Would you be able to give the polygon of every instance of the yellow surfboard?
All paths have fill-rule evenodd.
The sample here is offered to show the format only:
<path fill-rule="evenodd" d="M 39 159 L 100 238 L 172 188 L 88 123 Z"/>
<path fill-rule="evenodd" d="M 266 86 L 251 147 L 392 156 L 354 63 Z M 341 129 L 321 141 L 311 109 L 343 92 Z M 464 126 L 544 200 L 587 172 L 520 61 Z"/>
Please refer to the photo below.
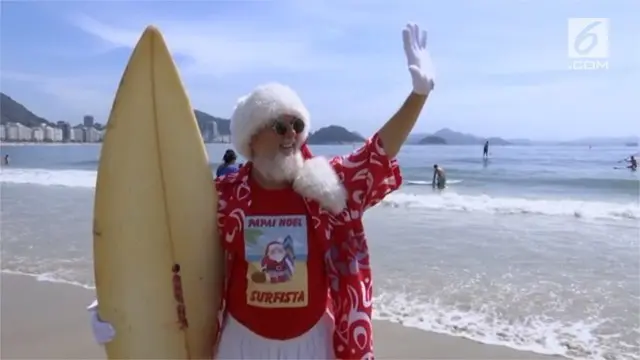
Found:
<path fill-rule="evenodd" d="M 123 75 L 113 103 L 102 147 L 97 178 L 94 209 L 94 270 L 100 317 L 114 326 L 117 337 L 105 347 L 109 359 L 212 359 L 216 321 L 221 289 L 223 253 L 217 236 L 217 195 L 206 152 L 189 99 L 169 51 L 159 30 L 150 26 L 144 32 L 135 48 Z"/>

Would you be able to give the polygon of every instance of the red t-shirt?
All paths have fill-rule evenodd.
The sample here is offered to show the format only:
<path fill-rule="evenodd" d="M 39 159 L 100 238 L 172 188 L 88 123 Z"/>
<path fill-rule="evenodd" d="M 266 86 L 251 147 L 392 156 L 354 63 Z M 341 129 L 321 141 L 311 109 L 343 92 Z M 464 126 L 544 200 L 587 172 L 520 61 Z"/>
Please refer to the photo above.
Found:
<path fill-rule="evenodd" d="M 234 258 L 228 285 L 227 304 L 230 314 L 237 320 L 256 334 L 271 339 L 286 340 L 302 335 L 312 328 L 320 319 L 327 309 L 328 297 L 328 281 L 325 269 L 322 244 L 314 236 L 303 198 L 291 189 L 273 190 L 264 190 L 251 179 L 252 205 L 244 220 L 244 248 L 233 254 Z"/>

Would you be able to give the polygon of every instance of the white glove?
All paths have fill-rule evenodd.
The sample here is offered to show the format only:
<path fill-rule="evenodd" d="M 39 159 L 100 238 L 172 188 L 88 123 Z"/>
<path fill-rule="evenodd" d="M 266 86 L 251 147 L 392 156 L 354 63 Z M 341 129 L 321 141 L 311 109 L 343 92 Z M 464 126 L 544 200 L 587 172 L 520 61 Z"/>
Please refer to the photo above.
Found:
<path fill-rule="evenodd" d="M 422 95 L 426 95 L 434 88 L 435 70 L 430 56 L 427 49 L 427 33 L 423 29 L 422 32 L 417 24 L 409 23 L 403 31 L 403 40 L 405 53 L 413 84 L 413 91 L 418 94 Z"/>
<path fill-rule="evenodd" d="M 90 314 L 90 320 L 93 333 L 95 341 L 99 344 L 103 345 L 113 340 L 115 336 L 115 330 L 112 325 L 107 322 L 103 322 L 99 317 L 98 312 L 98 304 L 97 300 L 95 300 L 90 306 L 86 307 Z"/>

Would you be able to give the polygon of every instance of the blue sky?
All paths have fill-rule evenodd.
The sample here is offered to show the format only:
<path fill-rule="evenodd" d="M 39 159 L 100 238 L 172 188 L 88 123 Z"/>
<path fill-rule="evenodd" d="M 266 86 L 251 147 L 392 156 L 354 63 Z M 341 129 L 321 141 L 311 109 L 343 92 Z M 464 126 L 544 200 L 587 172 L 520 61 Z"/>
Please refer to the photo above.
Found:
<path fill-rule="evenodd" d="M 117 85 L 132 49 L 146 24 L 158 25 L 176 59 L 194 107 L 217 116 L 229 117 L 237 98 L 259 84 L 270 81 L 281 81 L 297 90 L 311 111 L 313 128 L 336 124 L 370 135 L 394 113 L 411 89 L 401 42 L 401 30 L 407 21 L 417 22 L 429 31 L 429 47 L 437 70 L 436 89 L 416 128 L 416 132 L 429 132 L 444 127 L 485 136 L 494 135 L 512 138 L 565 139 L 595 135 L 608 136 L 640 134 L 640 41 L 639 2 L 635 0 L 597 1 L 536 0 L 400 1 L 363 0 L 325 1 L 276 0 L 272 1 L 182 2 L 139 1 L 133 2 L 70 2 L 28 1 L 1 2 L 1 90 L 49 120 L 79 122 L 84 114 L 92 114 L 105 123 Z M 567 23 L 569 17 L 610 18 L 608 70 L 586 71 L 569 70 Z"/>

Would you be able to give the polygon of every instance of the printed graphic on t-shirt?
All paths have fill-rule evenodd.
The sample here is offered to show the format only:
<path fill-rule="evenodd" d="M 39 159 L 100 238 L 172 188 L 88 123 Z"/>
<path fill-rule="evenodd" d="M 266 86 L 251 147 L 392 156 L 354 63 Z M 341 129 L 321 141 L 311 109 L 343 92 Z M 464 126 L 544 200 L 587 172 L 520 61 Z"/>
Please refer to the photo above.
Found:
<path fill-rule="evenodd" d="M 244 222 L 244 229 L 245 251 L 248 268 L 247 304 L 258 307 L 273 308 L 294 308 L 306 306 L 308 302 L 307 297 L 308 292 L 307 259 L 308 251 L 306 215 L 294 216 L 247 216 Z"/>

